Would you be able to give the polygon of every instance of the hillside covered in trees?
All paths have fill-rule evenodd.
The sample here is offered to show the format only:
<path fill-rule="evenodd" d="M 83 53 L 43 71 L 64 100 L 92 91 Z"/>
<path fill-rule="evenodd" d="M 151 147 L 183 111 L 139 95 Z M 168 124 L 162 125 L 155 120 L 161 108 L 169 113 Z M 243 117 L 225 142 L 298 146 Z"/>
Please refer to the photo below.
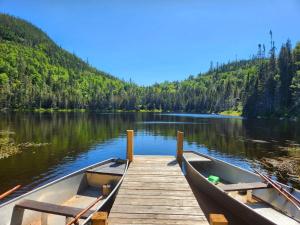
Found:
<path fill-rule="evenodd" d="M 264 46 L 259 45 L 257 54 L 250 60 L 242 60 L 210 68 L 209 72 L 199 75 L 195 77 L 191 77 L 181 82 L 175 82 L 159 84 L 146 88 L 145 103 L 148 107 L 153 108 L 160 106 L 164 110 L 170 110 L 194 112 L 205 112 L 240 111 L 244 116 L 251 117 L 258 117 L 256 116 L 268 117 L 272 116 L 277 117 L 285 116 L 290 117 L 299 117 L 300 113 L 300 44 L 299 42 L 293 50 L 289 39 L 280 49 L 278 57 L 276 57 L 274 44 L 271 40 L 271 50 L 266 54 Z"/>
<path fill-rule="evenodd" d="M 0 93 L 1 91 L 0 100 L 1 108 L 16 109 L 57 108 L 81 108 L 100 109 L 123 108 L 124 101 L 123 100 L 130 88 L 130 84 L 124 82 L 114 77 L 93 68 L 73 54 L 71 54 L 59 47 L 43 32 L 39 29 L 23 20 L 6 15 L 0 13 Z"/>
<path fill-rule="evenodd" d="M 264 116 L 285 116 L 292 117 L 300 115 L 300 43 L 293 48 L 289 40 L 276 51 L 272 37 L 270 32 L 270 50 L 266 51 L 265 45 L 259 45 L 257 54 L 250 60 L 242 60 L 212 67 L 207 73 L 189 77 L 183 81 L 166 82 L 146 87 L 139 86 L 131 82 L 125 82 L 94 68 L 74 55 L 69 53 L 56 45 L 46 34 L 26 21 L 4 14 L 0 14 L 0 109 L 29 110 L 44 108 L 49 109 L 82 109 L 106 111 L 111 110 L 151 110 L 214 113 L 225 111 L 238 111 L 249 117 Z"/>

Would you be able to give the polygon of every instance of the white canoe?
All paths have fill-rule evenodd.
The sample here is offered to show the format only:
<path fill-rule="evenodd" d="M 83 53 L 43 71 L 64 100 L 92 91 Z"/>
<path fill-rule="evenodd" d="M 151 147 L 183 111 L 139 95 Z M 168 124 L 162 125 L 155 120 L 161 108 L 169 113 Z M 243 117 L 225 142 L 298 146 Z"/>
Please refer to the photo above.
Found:
<path fill-rule="evenodd" d="M 128 161 L 124 160 L 110 159 L 98 163 L 75 172 L 36 189 L 32 191 L 0 205 L 0 225 L 65 225 L 67 220 L 75 216 L 102 195 L 102 186 L 106 184 L 110 184 L 111 188 L 110 192 L 86 213 L 79 219 L 79 224 L 87 224 L 94 213 L 105 208 L 109 208 L 109 204 L 113 201 L 117 191 L 124 177 L 128 167 Z"/>
<path fill-rule="evenodd" d="M 262 179 L 256 174 L 225 162 L 193 151 L 185 151 L 183 155 L 186 174 L 189 180 L 194 183 L 197 189 L 211 197 L 212 201 L 215 201 L 249 223 L 257 225 L 300 225 L 300 212 L 298 208 L 275 190 L 262 181 Z M 289 187 L 281 183 L 277 182 L 292 194 L 299 199 L 300 197 L 300 191 Z M 211 175 L 220 177 L 220 181 L 218 184 L 214 184 L 206 179 Z"/>

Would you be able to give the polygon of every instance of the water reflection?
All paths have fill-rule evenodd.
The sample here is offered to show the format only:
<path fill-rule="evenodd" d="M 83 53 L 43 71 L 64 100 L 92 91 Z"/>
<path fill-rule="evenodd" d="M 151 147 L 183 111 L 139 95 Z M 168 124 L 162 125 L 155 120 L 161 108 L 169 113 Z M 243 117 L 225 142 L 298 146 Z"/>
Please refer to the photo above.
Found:
<path fill-rule="evenodd" d="M 199 151 L 225 160 L 239 166 L 249 169 L 255 164 L 260 163 L 255 161 L 264 157 L 286 157 L 295 158 L 299 157 L 299 150 L 296 145 L 300 143 L 300 128 L 299 123 L 286 121 L 258 120 L 249 120 L 238 118 L 225 117 L 188 114 L 119 113 L 45 113 L 41 114 L 25 113 L 17 113 L 13 114 L 0 114 L 0 131 L 9 131 L 10 141 L 21 148 L 21 152 L 8 158 L 0 159 L 0 193 L 20 183 L 24 186 L 17 194 L 24 192 L 93 163 L 112 157 L 125 157 L 125 139 L 126 129 L 135 129 L 135 154 L 156 154 L 175 155 L 176 147 L 176 130 L 182 130 L 185 134 L 185 149 Z M 48 143 L 45 145 L 28 145 L 24 147 L 23 143 Z M 291 146 L 296 146 L 291 152 Z"/>

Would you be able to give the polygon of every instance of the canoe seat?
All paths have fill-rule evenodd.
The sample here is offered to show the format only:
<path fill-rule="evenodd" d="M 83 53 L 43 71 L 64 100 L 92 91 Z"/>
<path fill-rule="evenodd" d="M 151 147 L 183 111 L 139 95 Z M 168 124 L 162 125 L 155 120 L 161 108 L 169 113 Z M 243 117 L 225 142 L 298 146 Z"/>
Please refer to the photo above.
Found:
<path fill-rule="evenodd" d="M 69 217 L 74 217 L 82 211 L 83 209 L 74 207 L 64 206 L 48 203 L 31 200 L 24 200 L 15 205 L 15 208 L 32 210 L 36 211 L 41 212 Z M 94 212 L 93 210 L 90 210 L 83 214 L 81 218 L 85 219 L 86 218 Z"/>
<path fill-rule="evenodd" d="M 251 183 L 246 183 L 228 184 L 222 184 L 218 185 L 218 187 L 225 191 L 236 191 L 249 190 L 258 189 L 269 188 L 268 184 L 261 182 L 253 182 Z"/>
<path fill-rule="evenodd" d="M 185 159 L 190 162 L 211 162 L 212 160 L 206 157 L 196 154 L 193 152 L 185 151 L 183 154 Z"/>
<path fill-rule="evenodd" d="M 124 173 L 126 165 L 125 163 L 111 162 L 106 164 L 87 170 L 86 173 L 97 174 L 105 174 L 109 175 L 122 176 Z"/>
<path fill-rule="evenodd" d="M 119 173 L 117 172 L 112 172 L 100 171 L 92 170 L 88 170 L 84 172 L 87 174 L 93 174 L 108 175 L 117 176 L 121 176 L 124 174 L 120 172 Z"/>

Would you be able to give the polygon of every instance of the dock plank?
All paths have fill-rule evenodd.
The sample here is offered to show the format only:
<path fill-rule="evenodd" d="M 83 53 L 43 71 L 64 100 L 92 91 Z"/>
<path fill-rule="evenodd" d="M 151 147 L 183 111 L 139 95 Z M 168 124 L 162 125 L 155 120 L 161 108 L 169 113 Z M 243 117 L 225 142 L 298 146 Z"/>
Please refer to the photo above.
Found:
<path fill-rule="evenodd" d="M 128 189 L 140 189 L 149 190 L 153 189 L 160 190 L 189 190 L 189 186 L 183 183 L 184 184 L 178 183 L 153 183 L 135 182 L 126 182 L 128 183 L 124 183 L 123 188 Z"/>
<path fill-rule="evenodd" d="M 144 175 L 138 176 L 133 175 L 129 175 L 124 178 L 124 181 L 139 182 L 146 182 L 150 183 L 157 182 L 167 183 L 182 182 L 186 181 L 184 177 L 176 176 L 169 177 L 163 176 L 142 176 Z"/>
<path fill-rule="evenodd" d="M 190 224 L 208 225 L 206 218 L 197 201 L 179 166 L 174 157 L 170 156 L 134 156 L 134 160 L 130 165 L 119 191 L 110 213 L 108 223 L 113 225 L 120 224 L 141 224 L 145 225 L 156 224 L 181 224 L 192 225 Z"/>
<path fill-rule="evenodd" d="M 120 196 L 120 197 L 116 199 L 115 204 L 122 205 L 134 205 L 149 206 L 147 205 L 154 206 L 191 206 L 198 207 L 198 203 L 196 201 L 192 201 L 188 199 L 164 198 L 155 198 L 157 199 L 150 198 L 145 201 L 145 199 L 143 198 L 129 198 Z"/>
<path fill-rule="evenodd" d="M 163 199 L 161 198 L 168 199 L 183 199 L 194 200 L 194 196 L 170 196 L 172 195 L 168 196 L 169 195 L 165 196 L 159 196 L 137 195 L 131 195 L 130 198 L 136 197 L 138 198 L 145 199 Z M 118 194 L 118 198 L 119 196 L 121 197 L 128 198 L 128 195 L 120 194 Z M 146 201 L 148 200 L 144 200 Z"/>
<path fill-rule="evenodd" d="M 186 207 L 174 206 L 151 206 L 139 205 L 137 208 L 137 205 L 118 205 L 111 210 L 112 213 L 116 212 L 117 213 L 129 213 L 133 212 L 142 214 L 145 213 L 161 214 L 174 215 L 199 215 L 199 206 L 195 207 L 185 206 Z"/>
<path fill-rule="evenodd" d="M 146 213 L 142 214 L 134 213 L 111 213 L 109 216 L 109 222 L 114 218 L 123 219 L 131 219 L 133 224 L 136 219 L 150 220 L 148 219 L 167 220 L 180 220 L 193 221 L 195 222 L 200 221 L 198 222 L 206 221 L 206 217 L 201 215 L 185 215 L 179 214 L 181 215 L 160 214 Z M 111 224 L 113 224 L 114 223 L 109 223 Z M 205 224 L 208 225 L 208 223 Z"/>
<path fill-rule="evenodd" d="M 188 196 L 194 196 L 192 192 L 188 190 L 181 191 L 167 190 L 147 190 L 131 189 L 127 189 L 123 188 L 119 190 L 119 194 L 128 195 L 128 196 L 133 195 L 139 195 L 156 196 L 175 196 L 173 195 L 185 197 Z"/>
<path fill-rule="evenodd" d="M 149 225 L 158 224 L 163 225 L 161 224 L 172 225 L 183 225 L 181 224 L 189 225 L 193 225 L 195 224 L 195 220 L 190 220 L 188 221 L 185 219 L 169 220 L 171 219 L 136 219 L 132 220 L 132 219 L 117 218 L 113 218 L 109 221 L 114 224 L 118 224 L 127 225 L 136 224 Z M 200 225 L 202 221 L 203 222 L 203 220 L 197 220 L 196 222 Z M 202 224 L 206 224 L 206 223 L 202 223 Z"/>

